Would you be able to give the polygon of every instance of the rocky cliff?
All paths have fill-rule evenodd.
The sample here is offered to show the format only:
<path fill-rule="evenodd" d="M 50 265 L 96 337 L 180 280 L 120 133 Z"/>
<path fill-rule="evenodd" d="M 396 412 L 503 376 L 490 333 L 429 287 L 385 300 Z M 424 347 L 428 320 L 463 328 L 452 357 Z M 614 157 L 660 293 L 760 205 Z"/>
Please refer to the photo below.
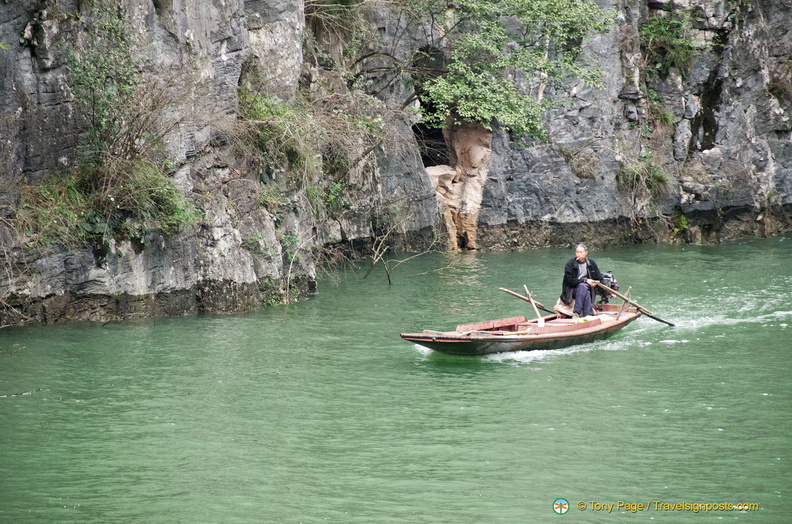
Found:
<path fill-rule="evenodd" d="M 574 242 L 583 235 L 596 245 L 647 240 L 713 242 L 741 235 L 767 235 L 788 229 L 792 192 L 790 162 L 792 151 L 792 83 L 792 5 L 788 2 L 701 2 L 627 1 L 616 4 L 622 24 L 615 31 L 588 44 L 589 57 L 604 67 L 606 86 L 602 91 L 575 87 L 561 94 L 565 106 L 548 114 L 549 142 L 516 148 L 503 133 L 494 135 L 492 160 L 479 220 L 487 231 L 485 247 L 498 249 Z M 690 57 L 681 63 L 662 64 L 662 56 L 674 50 L 660 48 L 661 57 L 653 57 L 649 45 L 641 43 L 641 29 L 658 17 L 676 17 L 684 21 L 682 44 L 690 45 Z M 649 176 L 662 173 L 661 187 L 650 188 L 635 186 L 634 174 Z"/>
<path fill-rule="evenodd" d="M 766 235 L 789 229 L 792 203 L 792 6 L 789 2 L 649 1 L 602 2 L 602 8 L 615 8 L 620 22 L 610 33 L 585 41 L 582 60 L 598 64 L 604 71 L 605 87 L 596 90 L 579 83 L 545 93 L 556 105 L 546 117 L 547 141 L 517 142 L 495 124 L 492 130 L 466 125 L 446 128 L 441 155 L 428 155 L 408 100 L 415 79 L 403 70 L 397 79 L 369 75 L 358 88 L 366 94 L 364 105 L 349 88 L 355 83 L 338 73 L 339 65 L 356 70 L 344 57 L 353 36 L 310 14 L 301 0 L 168 0 L 99 2 L 118 10 L 138 38 L 146 75 L 163 81 L 175 94 L 164 111 L 174 123 L 162 139 L 172 181 L 197 209 L 199 218 L 172 234 L 150 229 L 134 238 L 105 236 L 103 241 L 66 246 L 40 243 L 15 224 L 25 187 L 77 168 L 85 138 L 67 66 L 67 50 L 83 41 L 92 3 L 78 0 L 20 0 L 0 3 L 0 97 L 0 235 L 2 267 L 0 324 L 78 319 L 111 320 L 143 316 L 243 310 L 315 292 L 315 254 L 334 246 L 366 246 L 375 238 L 406 247 L 425 247 L 444 234 L 448 249 L 516 249 L 587 241 L 596 245 L 642 241 L 714 242 L 741 234 Z M 272 162 L 253 161 L 228 138 L 240 111 L 239 92 L 264 93 L 276 102 L 293 100 L 300 89 L 329 114 L 348 115 L 352 98 L 360 112 L 351 118 L 343 170 L 328 172 L 335 147 L 320 149 L 324 167 L 306 171 L 299 183 Z M 370 35 L 360 53 L 410 59 L 425 43 L 421 31 L 392 14 L 388 4 L 369 3 L 362 18 Z M 676 44 L 690 47 L 685 60 L 669 61 L 672 43 L 647 41 L 644 27 L 663 18 L 682 21 Z"/>

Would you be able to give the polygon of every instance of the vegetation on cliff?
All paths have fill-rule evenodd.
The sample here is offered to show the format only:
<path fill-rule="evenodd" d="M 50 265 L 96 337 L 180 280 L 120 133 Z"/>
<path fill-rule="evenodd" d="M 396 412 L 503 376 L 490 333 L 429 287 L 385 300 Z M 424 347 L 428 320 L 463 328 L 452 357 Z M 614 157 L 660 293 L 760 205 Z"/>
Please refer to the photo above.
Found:
<path fill-rule="evenodd" d="M 457 120 L 477 122 L 489 130 L 495 121 L 504 129 L 516 136 L 544 137 L 543 118 L 544 92 L 547 87 L 561 87 L 566 79 L 575 78 L 596 86 L 602 85 L 601 72 L 595 64 L 583 65 L 579 59 L 583 38 L 594 32 L 605 32 L 611 27 L 611 17 L 592 2 L 557 0 L 514 0 L 496 1 L 465 0 L 455 3 L 452 10 L 434 2 L 415 1 L 409 4 L 412 12 L 439 27 L 442 40 L 426 43 L 447 50 L 443 66 L 430 72 L 424 72 L 425 81 L 417 88 L 425 123 L 439 127 L 447 126 L 449 114 Z"/>
<path fill-rule="evenodd" d="M 316 0 L 306 3 L 307 26 L 313 30 L 313 51 L 325 68 L 347 81 L 347 92 L 304 92 L 292 103 L 268 102 L 266 93 L 241 91 L 241 117 L 257 127 L 246 143 L 254 145 L 262 173 L 288 172 L 321 215 L 338 213 L 351 204 L 344 194 L 344 180 L 388 135 L 387 119 L 402 117 L 377 101 L 371 75 L 412 83 L 403 105 L 407 107 L 417 100 L 423 124 L 441 128 L 455 121 L 473 121 L 489 129 L 495 122 L 516 136 L 543 137 L 542 119 L 545 89 L 572 77 L 598 83 L 598 69 L 580 65 L 578 55 L 583 37 L 590 31 L 606 31 L 611 18 L 593 3 L 562 0 L 463 0 L 450 7 L 423 0 L 385 3 L 404 24 L 402 35 L 424 33 L 419 52 L 404 57 L 383 53 L 377 36 L 364 21 L 367 3 L 354 0 L 343 2 Z M 41 185 L 22 186 L 16 228 L 34 244 L 106 241 L 108 235 L 118 238 L 143 238 L 153 228 L 168 233 L 197 220 L 196 212 L 175 187 L 168 173 L 172 166 L 163 152 L 163 138 L 179 124 L 178 117 L 169 116 L 176 96 L 161 75 L 149 74 L 156 64 L 147 64 L 123 10 L 94 4 L 86 16 L 74 20 L 83 33 L 73 50 L 61 49 L 69 72 L 69 85 L 80 112 L 83 138 L 78 168 L 54 174 Z M 352 42 L 334 57 L 327 34 Z M 262 204 L 272 205 L 280 200 L 272 188 L 262 192 Z"/>
<path fill-rule="evenodd" d="M 18 55 L 4 63 L 31 66 L 5 85 L 16 87 L 0 126 L 11 138 L 0 145 L 8 164 L 8 188 L 0 203 L 0 233 L 11 240 L 0 254 L 11 290 L 28 292 L 22 274 L 34 274 L 42 253 L 83 252 L 86 267 L 113 272 L 114 257 L 150 256 L 159 237 L 163 251 L 186 239 L 207 262 L 199 279 L 238 281 L 239 268 L 256 269 L 250 280 L 264 289 L 284 274 L 287 301 L 292 271 L 305 259 L 304 282 L 314 279 L 314 247 L 370 248 L 377 262 L 395 246 L 417 248 L 431 243 L 438 215 L 436 199 L 417 152 L 434 139 L 445 158 L 424 157 L 425 165 L 450 164 L 453 183 L 473 178 L 454 146 L 454 128 L 467 124 L 488 141 L 476 145 L 499 160 L 482 178 L 488 189 L 481 226 L 492 239 L 503 223 L 504 238 L 480 247 L 487 249 L 525 248 L 534 221 L 547 239 L 562 217 L 576 236 L 581 221 L 616 220 L 625 239 L 650 221 L 665 241 L 670 230 L 682 241 L 714 240 L 725 208 L 744 214 L 745 230 L 774 230 L 758 225 L 788 201 L 786 174 L 780 167 L 787 155 L 790 66 L 788 53 L 766 56 L 769 28 L 786 27 L 784 15 L 756 30 L 760 9 L 742 2 L 729 13 L 708 4 L 694 8 L 662 3 L 620 13 L 621 27 L 602 39 L 615 17 L 588 0 L 462 0 L 449 4 L 420 0 L 305 0 L 305 20 L 288 19 L 290 32 L 270 33 L 261 2 L 226 3 L 193 18 L 167 1 L 122 9 L 129 1 L 60 3 L 54 8 L 19 7 L 17 20 L 28 17 L 19 48 L 0 45 L 0 54 Z M 285 71 L 279 58 L 262 51 L 289 45 L 289 88 L 274 89 L 264 76 Z M 581 86 L 601 85 L 597 59 L 614 74 L 602 91 Z M 268 60 L 278 65 L 255 81 L 255 68 Z M 37 249 L 46 244 L 80 245 L 89 249 Z M 589 208 L 591 189 L 609 192 Z M 187 235 L 167 236 L 199 220 Z M 473 232 L 479 227 L 478 214 L 468 219 Z M 489 156 L 481 155 L 479 164 L 488 168 Z"/>
<path fill-rule="evenodd" d="M 56 243 L 67 245 L 83 241 L 102 244 L 110 237 L 143 239 L 147 231 L 155 229 L 169 234 L 196 220 L 196 211 L 178 190 L 168 175 L 169 162 L 162 152 L 163 138 L 178 124 L 178 120 L 167 116 L 177 96 L 166 83 L 146 74 L 143 56 L 138 51 L 135 37 L 122 10 L 93 6 L 90 16 L 83 18 L 83 40 L 74 48 L 65 50 L 65 59 L 70 73 L 69 84 L 78 107 L 82 139 L 78 168 L 62 173 L 54 173 L 41 184 L 22 186 L 17 219 L 17 229 L 29 238 L 29 245 Z"/>
<path fill-rule="evenodd" d="M 342 35 L 356 44 L 344 47 L 344 57 L 334 57 L 334 65 L 346 78 L 349 85 L 377 93 L 387 88 L 380 79 L 385 78 L 390 85 L 404 80 L 413 84 L 402 106 L 407 107 L 417 100 L 424 125 L 442 128 L 452 122 L 466 121 L 479 123 L 489 130 L 494 123 L 516 136 L 544 137 L 542 119 L 547 99 L 544 94 L 547 87 L 558 87 L 570 78 L 581 79 L 596 86 L 602 83 L 597 65 L 580 63 L 580 54 L 583 38 L 595 32 L 606 32 L 613 24 L 613 16 L 590 1 L 550 0 L 463 0 L 449 4 L 418 0 L 383 2 L 400 26 L 395 39 L 386 43 L 366 25 L 358 22 L 368 7 L 365 2 L 316 0 L 306 4 L 306 14 L 319 39 Z M 400 55 L 393 49 L 409 38 L 418 39 L 416 53 L 408 56 Z"/>

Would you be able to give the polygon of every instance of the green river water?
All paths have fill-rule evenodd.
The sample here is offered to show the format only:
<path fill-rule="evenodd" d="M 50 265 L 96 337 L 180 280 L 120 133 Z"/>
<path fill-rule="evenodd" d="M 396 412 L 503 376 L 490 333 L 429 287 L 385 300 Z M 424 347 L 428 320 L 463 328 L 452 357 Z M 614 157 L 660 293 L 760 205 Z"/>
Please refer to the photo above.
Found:
<path fill-rule="evenodd" d="M 399 339 L 399 332 L 452 328 L 459 323 L 531 313 L 529 304 L 498 291 L 499 286 L 520 291 L 525 283 L 539 300 L 550 306 L 559 295 L 562 269 L 573 250 L 545 249 L 521 253 L 426 255 L 397 267 L 390 287 L 381 268 L 362 280 L 365 268 L 338 270 L 321 278 L 319 295 L 294 305 L 269 308 L 242 315 L 145 320 L 119 324 L 80 323 L 0 329 L 0 523 L 335 523 L 716 522 L 792 523 L 792 237 L 741 240 L 716 246 L 638 246 L 590 252 L 603 270 L 614 270 L 623 292 L 631 285 L 633 298 L 676 328 L 643 317 L 606 341 L 558 350 L 463 358 L 438 354 Z M 570 511 L 560 516 L 553 511 L 556 498 L 567 499 Z"/>

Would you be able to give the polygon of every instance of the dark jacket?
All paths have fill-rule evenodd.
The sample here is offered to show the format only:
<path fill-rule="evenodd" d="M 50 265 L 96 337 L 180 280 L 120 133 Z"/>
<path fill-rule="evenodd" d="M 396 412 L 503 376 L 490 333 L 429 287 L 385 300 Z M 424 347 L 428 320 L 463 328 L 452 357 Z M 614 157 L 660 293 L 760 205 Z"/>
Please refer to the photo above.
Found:
<path fill-rule="evenodd" d="M 577 259 L 573 257 L 566 264 L 564 270 L 564 275 L 562 285 L 562 293 L 560 298 L 563 303 L 568 305 L 571 304 L 574 298 L 574 289 L 581 283 L 588 279 L 600 281 L 602 279 L 602 275 L 596 263 L 590 258 L 586 257 L 587 271 L 587 276 L 583 279 L 578 279 L 578 266 Z M 592 304 L 595 300 L 595 289 L 591 288 L 592 300 Z"/>

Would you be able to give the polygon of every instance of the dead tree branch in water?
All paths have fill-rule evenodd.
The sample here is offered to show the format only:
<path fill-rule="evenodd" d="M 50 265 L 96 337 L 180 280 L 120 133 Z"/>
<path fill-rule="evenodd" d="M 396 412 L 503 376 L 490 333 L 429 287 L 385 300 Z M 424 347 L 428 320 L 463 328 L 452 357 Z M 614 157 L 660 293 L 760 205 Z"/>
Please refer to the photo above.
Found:
<path fill-rule="evenodd" d="M 409 216 L 388 227 L 384 233 L 375 237 L 373 247 L 372 262 L 363 278 L 367 278 L 377 264 L 381 261 L 386 273 L 388 284 L 392 286 L 392 281 L 391 274 L 399 265 L 431 252 L 435 251 L 434 248 L 439 241 L 437 235 L 435 234 L 430 245 L 422 251 L 409 256 L 403 259 L 387 259 L 385 256 L 391 247 L 390 238 L 392 234 L 396 231 L 411 217 Z"/>

